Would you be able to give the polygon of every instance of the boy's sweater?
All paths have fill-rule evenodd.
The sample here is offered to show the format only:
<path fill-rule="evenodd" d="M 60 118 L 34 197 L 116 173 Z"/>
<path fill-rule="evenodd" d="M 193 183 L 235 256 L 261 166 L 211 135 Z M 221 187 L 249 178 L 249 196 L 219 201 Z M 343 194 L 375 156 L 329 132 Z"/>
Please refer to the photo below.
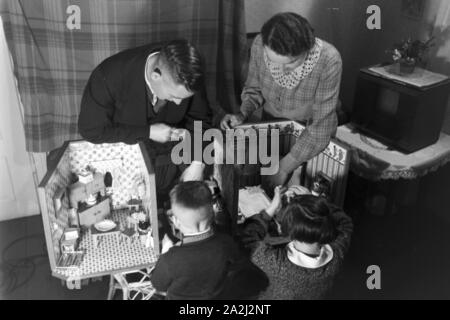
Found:
<path fill-rule="evenodd" d="M 166 291 L 168 299 L 213 299 L 219 297 L 223 290 L 225 284 L 230 272 L 242 265 L 246 260 L 244 256 L 240 251 L 237 245 L 231 237 L 227 235 L 218 233 L 213 233 L 208 238 L 198 241 L 186 243 L 179 246 L 174 246 L 167 252 L 161 255 L 152 274 L 152 284 L 159 291 Z"/>
<path fill-rule="evenodd" d="M 243 240 L 246 246 L 252 250 L 251 254 L 252 262 L 261 269 L 265 273 L 269 280 L 269 285 L 265 291 L 260 295 L 260 299 L 280 299 L 284 300 L 299 299 L 319 299 L 324 297 L 331 287 L 335 276 L 338 272 L 342 264 L 344 256 L 350 244 L 351 235 L 353 226 L 351 219 L 343 212 L 334 207 L 332 216 L 335 220 L 338 232 L 337 238 L 326 247 L 329 252 L 330 249 L 332 258 L 326 263 L 316 268 L 309 268 L 297 265 L 289 260 L 287 252 L 288 248 L 286 239 L 270 237 L 266 237 L 273 227 L 273 219 L 264 212 L 254 216 L 247 220 L 244 226 Z"/>

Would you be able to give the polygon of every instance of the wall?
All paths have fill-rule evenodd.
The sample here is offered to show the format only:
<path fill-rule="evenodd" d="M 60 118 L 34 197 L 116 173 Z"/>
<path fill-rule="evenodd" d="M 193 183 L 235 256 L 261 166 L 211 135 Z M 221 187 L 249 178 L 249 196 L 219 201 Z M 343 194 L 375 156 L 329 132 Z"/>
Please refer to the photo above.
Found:
<path fill-rule="evenodd" d="M 344 66 L 341 91 L 341 97 L 345 111 L 351 111 L 357 73 L 360 68 L 389 60 L 385 52 L 389 48 L 395 43 L 409 36 L 424 38 L 431 26 L 434 26 L 434 31 L 438 38 L 437 46 L 430 53 L 431 58 L 428 62 L 427 68 L 433 71 L 450 75 L 450 34 L 449 30 L 450 20 L 448 9 L 450 0 L 427 0 L 422 20 L 408 17 L 402 14 L 402 0 L 246 0 L 246 14 L 247 32 L 258 32 L 265 21 L 277 12 L 290 11 L 296 12 L 306 17 L 314 27 L 318 36 L 334 44 L 342 55 Z M 378 5 L 381 9 L 381 30 L 368 30 L 366 26 L 367 17 L 366 10 L 369 5 Z M 443 131 L 450 133 L 450 102 L 444 124 Z"/>
<path fill-rule="evenodd" d="M 23 126 L 20 99 L 12 69 L 12 61 L 7 46 L 4 34 L 2 21 L 0 16 L 0 108 L 1 112 L 0 123 L 0 221 L 12 219 L 32 215 L 39 214 L 39 209 L 36 191 L 36 185 L 39 178 L 33 174 L 35 170 L 32 158 L 25 150 L 25 138 Z M 40 157 L 37 155 L 36 160 Z"/>

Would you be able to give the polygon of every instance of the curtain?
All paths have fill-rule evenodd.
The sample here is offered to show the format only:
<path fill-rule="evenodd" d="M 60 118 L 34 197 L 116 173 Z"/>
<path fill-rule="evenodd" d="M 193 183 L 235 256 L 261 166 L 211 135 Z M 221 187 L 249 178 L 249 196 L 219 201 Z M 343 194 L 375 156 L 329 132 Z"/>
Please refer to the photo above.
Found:
<path fill-rule="evenodd" d="M 438 72 L 450 76 L 450 1 L 446 0 L 441 0 L 434 3 L 436 7 L 433 7 L 428 14 L 430 23 L 432 27 L 432 33 L 436 39 L 436 46 L 433 48 L 432 53 L 433 58 L 431 60 L 429 66 L 432 71 Z M 445 133 L 450 134 L 450 99 L 449 99 L 442 129 Z"/>
<path fill-rule="evenodd" d="M 77 129 L 77 121 L 82 93 L 92 70 L 104 59 L 122 50 L 153 42 L 165 41 L 177 38 L 186 38 L 196 46 L 205 58 L 206 66 L 208 98 L 214 110 L 216 123 L 224 111 L 233 112 L 239 109 L 239 95 L 244 79 L 241 71 L 247 50 L 243 0 L 37 0 L 2 0 L 0 10 L 4 24 L 5 33 L 14 62 L 14 70 L 24 109 L 24 124 L 27 152 L 46 152 L 58 147 L 65 141 L 80 138 Z"/>

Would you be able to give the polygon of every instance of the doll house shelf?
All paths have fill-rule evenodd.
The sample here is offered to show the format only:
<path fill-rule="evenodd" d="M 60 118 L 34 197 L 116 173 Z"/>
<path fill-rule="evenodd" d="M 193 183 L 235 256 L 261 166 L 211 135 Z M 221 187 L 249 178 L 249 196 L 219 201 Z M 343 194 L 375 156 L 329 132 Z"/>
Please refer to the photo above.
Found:
<path fill-rule="evenodd" d="M 123 143 L 103 144 L 94 144 L 84 141 L 69 141 L 64 144 L 59 153 L 55 166 L 49 169 L 39 186 L 39 199 L 52 275 L 63 280 L 80 280 L 136 270 L 143 268 L 150 268 L 155 264 L 160 251 L 154 171 L 143 144 L 128 145 Z M 83 204 L 83 197 L 82 192 L 77 195 L 76 201 L 70 201 L 73 174 L 81 171 L 87 167 L 95 169 L 96 173 L 101 173 L 103 177 L 109 172 L 108 178 L 112 178 L 112 186 L 108 187 L 111 192 L 105 195 L 103 181 L 99 184 L 103 187 L 95 188 L 95 192 L 100 191 L 94 208 L 100 204 L 108 204 L 109 208 L 98 209 L 103 215 L 106 210 L 109 214 L 100 218 L 113 220 L 117 226 L 115 230 L 102 233 L 94 229 L 93 223 L 99 220 L 93 220 L 80 225 L 80 215 L 84 212 L 78 207 L 79 203 Z M 152 246 L 146 246 L 140 241 L 124 241 L 120 233 L 127 229 L 127 219 L 131 213 L 127 202 L 136 196 L 138 187 L 141 198 L 141 208 L 150 222 L 152 233 Z M 64 268 L 58 265 L 62 254 L 60 243 L 64 230 L 73 227 L 80 227 L 80 238 L 76 251 L 84 253 L 82 261 L 76 268 Z M 125 235 L 126 239 L 133 235 Z"/>

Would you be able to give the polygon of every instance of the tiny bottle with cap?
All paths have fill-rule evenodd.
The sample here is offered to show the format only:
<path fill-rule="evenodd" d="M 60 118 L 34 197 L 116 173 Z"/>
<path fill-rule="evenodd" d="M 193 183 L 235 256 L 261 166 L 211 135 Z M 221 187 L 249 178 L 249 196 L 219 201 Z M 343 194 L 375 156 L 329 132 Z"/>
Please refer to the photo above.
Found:
<path fill-rule="evenodd" d="M 214 218 L 216 226 L 220 229 L 226 229 L 230 223 L 225 204 L 224 200 L 222 197 L 221 192 L 216 179 L 212 176 L 207 180 L 205 181 L 210 189 L 212 194 L 213 202 Z"/>

